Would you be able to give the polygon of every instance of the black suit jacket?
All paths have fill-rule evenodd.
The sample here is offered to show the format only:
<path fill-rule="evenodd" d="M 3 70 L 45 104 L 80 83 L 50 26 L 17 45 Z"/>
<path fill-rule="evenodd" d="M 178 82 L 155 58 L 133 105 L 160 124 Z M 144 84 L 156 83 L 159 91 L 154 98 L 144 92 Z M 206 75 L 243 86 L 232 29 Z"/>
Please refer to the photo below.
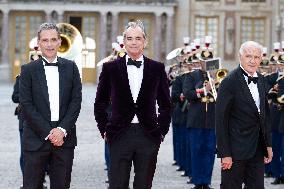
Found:
<path fill-rule="evenodd" d="M 24 122 L 23 142 L 25 150 L 34 151 L 38 150 L 45 142 L 50 142 L 45 140 L 52 128 L 51 123 L 51 116 L 47 84 L 43 63 L 41 58 L 37 60 L 22 66 L 21 70 L 20 85 L 20 100 L 25 121 Z M 60 102 L 59 110 L 59 122 L 58 126 L 66 129 L 67 135 L 64 139 L 63 147 L 74 147 L 77 143 L 75 123 L 78 117 L 81 108 L 82 94 L 81 95 L 82 87 L 79 72 L 75 63 L 66 59 L 58 57 L 59 85 L 59 104 Z"/>
<path fill-rule="evenodd" d="M 161 133 L 164 137 L 169 129 L 171 113 L 171 107 L 168 82 L 167 83 L 167 78 L 163 64 L 152 60 L 144 56 L 144 63 L 143 78 L 139 94 L 136 103 L 134 103 L 129 84 L 126 61 L 125 56 L 123 57 L 108 63 L 104 64 L 100 76 L 94 106 L 94 112 L 98 127 L 103 138 L 105 131 L 107 136 L 108 142 L 111 142 L 118 137 L 128 129 L 135 114 L 137 115 L 139 122 L 145 130 L 147 134 L 157 141 L 161 142 Z M 112 116 L 108 122 L 106 109 L 109 104 L 111 98 L 112 110 Z M 159 107 L 157 116 L 156 109 L 156 101 Z"/>
<path fill-rule="evenodd" d="M 260 138 L 262 146 L 266 154 L 266 147 L 271 147 L 271 138 L 269 120 L 269 109 L 265 91 L 265 82 L 264 78 L 261 74 L 257 74 L 259 78 L 257 84 L 260 100 L 260 114 L 251 94 L 240 67 L 238 68 L 232 71 L 222 82 L 218 91 L 218 95 L 216 105 L 216 132 L 218 156 L 221 157 L 231 157 L 237 160 L 245 160 L 253 157 L 256 151 L 259 140 Z"/>

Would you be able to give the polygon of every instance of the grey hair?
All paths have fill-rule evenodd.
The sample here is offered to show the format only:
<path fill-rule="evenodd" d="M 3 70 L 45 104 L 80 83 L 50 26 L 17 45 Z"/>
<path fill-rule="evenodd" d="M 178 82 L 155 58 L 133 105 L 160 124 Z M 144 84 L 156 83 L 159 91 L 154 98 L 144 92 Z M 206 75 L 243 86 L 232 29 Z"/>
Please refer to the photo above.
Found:
<path fill-rule="evenodd" d="M 38 41 L 40 39 L 40 35 L 43 30 L 56 30 L 57 34 L 58 32 L 58 36 L 60 39 L 60 33 L 59 28 L 55 25 L 57 24 L 51 23 L 45 23 L 41 24 L 37 32 Z"/>
<path fill-rule="evenodd" d="M 126 36 L 126 32 L 128 28 L 134 28 L 138 27 L 141 28 L 143 35 L 144 39 L 147 39 L 147 37 L 145 29 L 142 21 L 138 20 L 134 22 L 129 22 L 126 26 L 124 31 L 123 34 L 124 40 Z"/>
<path fill-rule="evenodd" d="M 259 49 L 260 52 L 262 52 L 263 46 L 260 44 L 254 41 L 247 41 L 245 42 L 244 42 L 241 46 L 239 50 L 239 54 L 242 55 L 243 55 L 244 51 L 249 47 L 252 46 L 258 49 Z"/>

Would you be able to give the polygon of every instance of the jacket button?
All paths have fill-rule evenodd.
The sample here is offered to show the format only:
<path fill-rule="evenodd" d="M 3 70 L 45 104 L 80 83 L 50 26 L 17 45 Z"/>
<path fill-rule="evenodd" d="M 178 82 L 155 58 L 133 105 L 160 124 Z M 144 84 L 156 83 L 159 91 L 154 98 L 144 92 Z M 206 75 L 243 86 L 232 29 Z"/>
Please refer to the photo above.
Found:
<path fill-rule="evenodd" d="M 133 106 L 136 108 L 138 108 L 138 105 L 136 104 Z"/>

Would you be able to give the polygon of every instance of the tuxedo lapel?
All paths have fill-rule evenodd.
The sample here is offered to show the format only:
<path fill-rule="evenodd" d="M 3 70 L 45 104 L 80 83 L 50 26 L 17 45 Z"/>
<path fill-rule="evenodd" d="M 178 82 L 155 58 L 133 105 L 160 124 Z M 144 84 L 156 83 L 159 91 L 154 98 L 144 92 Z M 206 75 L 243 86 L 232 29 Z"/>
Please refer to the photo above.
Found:
<path fill-rule="evenodd" d="M 242 73 L 241 69 L 243 69 L 239 67 L 237 72 L 239 81 L 240 81 L 243 93 L 246 99 L 249 103 L 254 111 L 258 112 L 258 110 L 254 100 L 251 93 L 246 81 L 243 74 Z"/>
<path fill-rule="evenodd" d="M 143 77 L 139 93 L 137 98 L 137 102 L 141 97 L 142 95 L 143 97 L 144 92 L 145 92 L 150 89 L 146 87 L 150 86 L 148 84 L 149 82 L 153 82 L 152 80 L 152 76 L 153 76 L 150 68 L 151 64 L 150 59 L 146 58 L 148 57 L 143 56 L 144 58 L 144 62 Z"/>
<path fill-rule="evenodd" d="M 40 57 L 40 59 L 38 59 L 36 64 L 35 64 L 37 68 L 36 67 L 38 80 L 39 81 L 42 94 L 43 94 L 44 98 L 46 101 L 49 107 L 50 105 L 48 94 L 48 90 L 46 77 L 43 63 L 43 61 Z"/>
<path fill-rule="evenodd" d="M 59 59 L 58 57 L 58 64 L 59 80 L 59 107 L 61 107 L 62 103 L 62 99 L 64 95 L 63 96 L 64 92 L 65 80 L 66 77 L 64 75 L 65 71 L 64 73 L 65 66 L 64 66 L 65 64 L 60 57 Z"/>
<path fill-rule="evenodd" d="M 119 84 L 121 85 L 124 90 L 122 91 L 125 91 L 126 97 L 126 98 L 131 99 L 132 103 L 134 103 L 132 95 L 130 88 L 129 80 L 128 77 L 126 61 L 125 54 L 125 56 L 120 59 L 121 60 L 117 62 L 118 66 L 118 69 L 120 73 L 119 76 L 120 74 L 120 79 L 118 79 Z"/>
<path fill-rule="evenodd" d="M 261 116 L 264 115 L 265 109 L 265 90 L 264 81 L 263 77 L 259 74 L 258 75 L 258 79 L 259 77 L 257 84 L 258 89 L 259 93 L 260 101 L 260 112 Z"/>

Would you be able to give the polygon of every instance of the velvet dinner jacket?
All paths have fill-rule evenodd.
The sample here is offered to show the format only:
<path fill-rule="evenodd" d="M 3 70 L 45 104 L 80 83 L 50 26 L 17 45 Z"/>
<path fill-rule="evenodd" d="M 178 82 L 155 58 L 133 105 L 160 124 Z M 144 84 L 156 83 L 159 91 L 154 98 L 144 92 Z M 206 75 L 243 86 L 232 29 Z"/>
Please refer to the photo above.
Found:
<path fill-rule="evenodd" d="M 23 65 L 21 69 L 20 86 L 20 104 L 21 104 L 24 117 L 23 141 L 25 150 L 34 151 L 38 150 L 46 142 L 50 142 L 45 140 L 52 128 L 51 121 L 51 115 L 47 84 L 43 62 L 41 58 L 28 64 Z M 73 61 L 58 57 L 59 87 L 59 117 L 58 126 L 66 129 L 67 135 L 64 139 L 63 147 L 74 147 L 77 143 L 76 132 L 76 128 L 75 124 L 80 112 L 82 97 L 82 88 L 80 76 L 77 66 Z"/>
<path fill-rule="evenodd" d="M 106 131 L 107 141 L 111 142 L 120 136 L 128 129 L 135 114 L 137 115 L 139 122 L 149 136 L 157 141 L 161 141 L 161 135 L 165 136 L 168 132 L 171 118 L 171 106 L 169 88 L 167 78 L 165 71 L 164 64 L 150 59 L 144 56 L 144 66 L 142 83 L 136 103 L 134 103 L 129 84 L 126 61 L 125 56 L 104 64 L 100 76 L 94 106 L 94 113 L 98 128 L 103 138 Z M 110 120 L 107 119 L 107 114 L 106 109 L 111 99 L 112 112 Z M 156 109 L 156 101 L 159 107 L 157 116 Z"/>
<path fill-rule="evenodd" d="M 263 153 L 267 153 L 266 147 L 271 147 L 271 137 L 269 119 L 269 111 L 268 102 L 266 97 L 265 82 L 264 77 L 258 73 L 258 79 L 257 84 L 260 101 L 260 114 L 258 111 L 257 107 L 251 94 L 246 81 L 243 75 L 240 67 L 234 70 L 224 79 L 219 87 L 215 114 L 216 127 L 217 149 L 219 157 L 231 157 L 236 160 L 245 160 L 253 157 L 259 143 L 265 152 Z"/>

